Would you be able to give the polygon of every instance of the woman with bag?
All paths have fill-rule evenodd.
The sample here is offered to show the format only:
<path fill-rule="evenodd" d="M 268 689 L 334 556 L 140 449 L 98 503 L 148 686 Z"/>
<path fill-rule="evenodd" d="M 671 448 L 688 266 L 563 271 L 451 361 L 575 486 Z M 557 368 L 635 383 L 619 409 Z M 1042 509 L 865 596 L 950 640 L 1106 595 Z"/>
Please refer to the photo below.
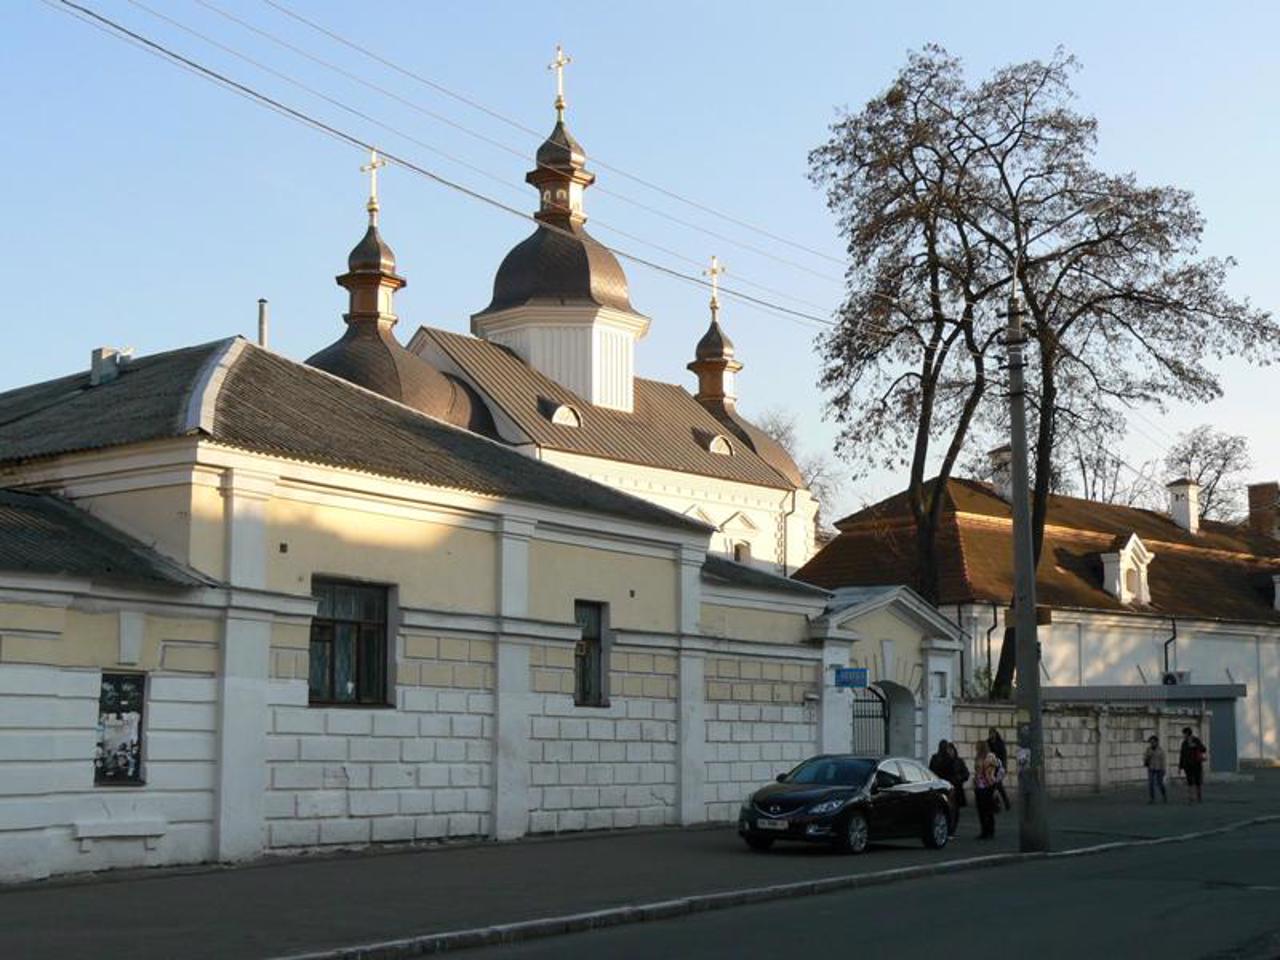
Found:
<path fill-rule="evenodd" d="M 1004 772 L 1001 763 L 991 750 L 985 740 L 979 740 L 976 745 L 975 767 L 973 771 L 975 798 L 981 829 L 978 839 L 994 839 L 996 803 L 995 795 L 996 787 L 1003 779 Z"/>

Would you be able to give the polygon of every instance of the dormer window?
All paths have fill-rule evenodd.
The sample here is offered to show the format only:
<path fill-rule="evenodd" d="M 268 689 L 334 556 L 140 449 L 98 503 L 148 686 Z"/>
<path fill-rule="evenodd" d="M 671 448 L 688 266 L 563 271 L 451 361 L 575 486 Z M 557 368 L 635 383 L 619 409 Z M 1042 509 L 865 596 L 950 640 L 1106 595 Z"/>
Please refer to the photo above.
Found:
<path fill-rule="evenodd" d="M 1149 605 L 1151 601 L 1148 574 L 1148 567 L 1154 556 L 1145 546 L 1136 534 L 1132 534 L 1114 552 L 1102 554 L 1104 589 L 1123 604 Z"/>
<path fill-rule="evenodd" d="M 577 410 L 570 406 L 566 405 L 559 405 L 553 412 L 551 416 L 551 422 L 556 425 L 571 427 L 577 428 L 581 426 L 581 418 Z"/>
<path fill-rule="evenodd" d="M 695 440 L 706 450 L 713 454 L 727 456 L 733 455 L 734 451 L 731 441 L 724 434 L 712 433 L 695 427 L 694 434 Z"/>
<path fill-rule="evenodd" d="M 751 561 L 751 548 L 750 543 L 744 541 L 740 541 L 733 544 L 732 551 L 732 555 L 735 562 L 742 564 L 749 564 Z"/>

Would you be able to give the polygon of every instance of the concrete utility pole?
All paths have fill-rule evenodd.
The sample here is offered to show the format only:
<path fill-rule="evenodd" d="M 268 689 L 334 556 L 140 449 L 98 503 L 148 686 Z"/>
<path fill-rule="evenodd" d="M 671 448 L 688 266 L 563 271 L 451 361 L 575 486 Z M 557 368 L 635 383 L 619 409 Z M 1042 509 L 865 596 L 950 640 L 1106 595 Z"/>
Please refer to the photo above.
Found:
<path fill-rule="evenodd" d="M 1037 633 L 1036 586 L 1029 489 L 1025 391 L 1023 307 L 1016 287 L 1018 277 L 1015 269 L 1007 323 L 1006 344 L 1008 358 L 1012 461 L 1011 467 L 1015 580 L 1016 696 L 1018 731 L 1019 843 L 1022 852 L 1047 851 L 1050 847 L 1044 776 L 1044 743 L 1040 685 L 1040 650 Z"/>

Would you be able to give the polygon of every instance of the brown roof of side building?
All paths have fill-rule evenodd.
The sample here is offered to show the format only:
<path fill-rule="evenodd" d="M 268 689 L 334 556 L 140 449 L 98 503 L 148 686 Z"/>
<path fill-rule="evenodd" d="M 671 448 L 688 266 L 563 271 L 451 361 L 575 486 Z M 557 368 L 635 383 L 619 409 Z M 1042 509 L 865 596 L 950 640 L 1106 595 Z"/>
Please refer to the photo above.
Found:
<path fill-rule="evenodd" d="M 727 428 L 679 385 L 636 377 L 634 411 L 630 413 L 594 406 L 529 365 L 508 349 L 491 341 L 422 326 L 418 335 L 426 337 L 460 367 L 484 397 L 504 412 L 540 447 L 780 489 L 793 489 L 796 485 L 735 436 L 730 436 L 732 455 L 712 454 L 706 447 L 709 438 L 726 434 Z M 576 427 L 552 424 L 551 413 L 562 404 L 576 409 L 582 422 Z"/>
<path fill-rule="evenodd" d="M 705 524 L 526 456 L 499 443 L 445 423 L 324 372 L 286 358 L 237 337 L 139 358 L 122 367 L 116 380 L 90 387 L 88 371 L 0 394 L 0 464 L 31 461 L 62 454 L 183 436 L 203 436 L 227 446 L 480 494 L 590 512 L 687 531 L 709 532 Z"/>
<path fill-rule="evenodd" d="M 1045 606 L 1280 624 L 1280 611 L 1275 610 L 1273 576 L 1280 573 L 1280 542 L 1234 525 L 1207 521 L 1194 536 L 1158 512 L 1053 495 L 1050 499 L 1044 543 L 1037 575 L 1037 601 Z M 1013 591 L 1011 510 L 986 483 L 955 478 L 948 482 L 937 546 L 940 604 L 980 602 L 1010 603 Z M 918 586 L 921 581 L 916 553 L 914 526 L 904 492 L 837 522 L 840 534 L 795 574 L 797 578 L 832 590 L 844 586 L 904 583 Z M 1155 556 L 1147 570 L 1152 603 L 1148 606 L 1125 605 L 1104 590 L 1102 554 L 1115 551 L 1117 541 L 1135 533 Z"/>

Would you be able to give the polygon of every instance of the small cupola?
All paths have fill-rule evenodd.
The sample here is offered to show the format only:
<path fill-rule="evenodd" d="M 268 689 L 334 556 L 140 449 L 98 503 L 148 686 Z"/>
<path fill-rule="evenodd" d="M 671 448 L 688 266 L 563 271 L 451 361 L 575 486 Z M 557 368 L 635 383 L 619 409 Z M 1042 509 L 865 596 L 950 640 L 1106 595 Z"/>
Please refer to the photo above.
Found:
<path fill-rule="evenodd" d="M 1189 478 L 1179 478 L 1166 485 L 1169 496 L 1169 513 L 1172 520 L 1182 529 L 1192 534 L 1198 533 L 1200 525 L 1200 511 L 1199 500 L 1200 486 L 1196 480 Z"/>
<path fill-rule="evenodd" d="M 698 387 L 695 399 L 713 412 L 734 410 L 737 400 L 736 375 L 744 366 L 735 357 L 734 345 L 719 323 L 719 278 L 725 270 L 714 255 L 709 269 L 703 272 L 710 278 L 711 287 L 710 310 L 710 325 L 695 347 L 695 359 L 686 367 L 698 377 Z"/>
<path fill-rule="evenodd" d="M 988 469 L 991 484 L 997 496 L 1009 503 L 1012 499 L 1012 447 L 1006 444 L 991 450 L 987 453 Z"/>
<path fill-rule="evenodd" d="M 307 364 L 438 419 L 489 436 L 498 435 L 490 411 L 475 391 L 464 381 L 444 373 L 406 349 L 396 339 L 392 329 L 397 322 L 393 300 L 395 292 L 407 284 L 396 272 L 395 254 L 381 236 L 378 225 L 377 170 L 386 164 L 374 151 L 362 170 L 370 174 L 371 190 L 366 207 L 369 219 L 365 234 L 348 255 L 348 271 L 335 279 L 349 293 L 348 311 L 344 315 L 346 330 L 341 338 L 308 358 Z"/>

